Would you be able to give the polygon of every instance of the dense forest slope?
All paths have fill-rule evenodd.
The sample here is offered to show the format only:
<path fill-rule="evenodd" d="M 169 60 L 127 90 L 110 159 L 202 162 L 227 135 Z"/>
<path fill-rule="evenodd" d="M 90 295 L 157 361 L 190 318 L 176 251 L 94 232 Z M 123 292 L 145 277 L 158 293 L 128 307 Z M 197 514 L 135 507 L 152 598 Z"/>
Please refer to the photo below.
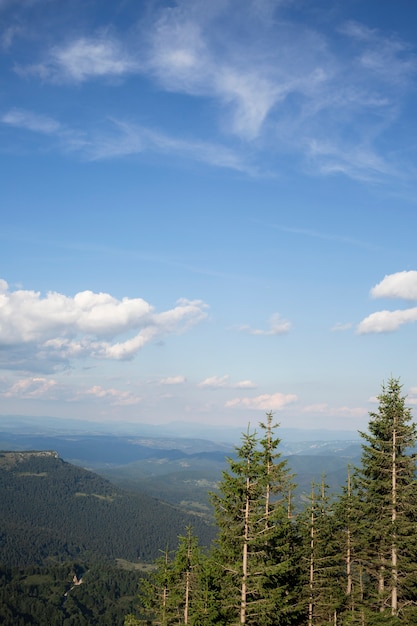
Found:
<path fill-rule="evenodd" d="M 188 515 L 174 507 L 143 494 L 133 494 L 122 490 L 96 474 L 65 462 L 54 452 L 0 452 L 0 560 L 5 565 L 23 565 L 43 562 L 46 557 L 53 556 L 60 559 L 80 558 L 89 559 L 109 559 L 122 558 L 132 561 L 151 561 L 157 557 L 161 546 L 175 546 L 178 536 L 188 524 L 192 524 L 202 543 L 208 545 L 216 531 L 198 517 Z"/>

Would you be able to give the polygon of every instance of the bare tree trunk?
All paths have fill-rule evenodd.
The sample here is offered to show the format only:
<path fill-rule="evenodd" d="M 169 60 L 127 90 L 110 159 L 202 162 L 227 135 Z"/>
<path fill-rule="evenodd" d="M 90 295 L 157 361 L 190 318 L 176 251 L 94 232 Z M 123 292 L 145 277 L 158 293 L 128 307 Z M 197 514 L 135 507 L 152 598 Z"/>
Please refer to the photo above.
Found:
<path fill-rule="evenodd" d="M 247 588 L 248 560 L 248 549 L 249 527 L 249 508 L 250 500 L 249 495 L 250 483 L 250 479 L 246 478 L 246 496 L 245 511 L 244 534 L 242 561 L 242 574 L 241 597 L 240 620 L 240 624 L 246 624 Z"/>
<path fill-rule="evenodd" d="M 162 611 L 161 620 L 162 626 L 165 626 L 167 623 L 167 614 L 168 592 L 168 588 L 167 584 L 165 584 L 163 589 L 162 598 Z M 169 556 L 168 549 L 166 549 L 165 554 L 165 567 L 167 570 L 168 566 Z"/>
<path fill-rule="evenodd" d="M 184 624 L 186 625 L 188 624 L 189 608 L 190 583 L 190 578 L 191 556 L 191 530 L 189 527 L 187 538 L 187 564 L 185 586 L 185 593 L 184 616 Z"/>
<path fill-rule="evenodd" d="M 347 489 L 349 512 L 347 532 L 346 561 L 346 569 L 347 579 L 346 593 L 349 597 L 352 592 L 352 557 L 351 553 L 352 549 L 351 542 L 351 529 L 350 510 L 351 488 L 351 483 L 350 466 L 348 469 L 348 476 Z"/>
<path fill-rule="evenodd" d="M 314 501 L 315 493 L 313 484 L 311 495 L 311 506 L 310 529 L 310 570 L 309 583 L 310 593 L 308 613 L 308 626 L 313 626 L 313 596 L 314 574 L 314 530 L 315 532 L 314 523 L 315 518 L 314 514 L 315 500 Z"/>
<path fill-rule="evenodd" d="M 393 532 L 391 552 L 392 564 L 392 582 L 391 605 L 391 613 L 393 616 L 397 615 L 398 609 L 398 591 L 397 587 L 398 583 L 397 545 L 395 529 L 395 526 L 397 514 L 397 493 L 396 476 L 397 472 L 396 467 L 396 431 L 394 427 L 392 441 L 393 444 L 392 448 L 392 516 Z"/>

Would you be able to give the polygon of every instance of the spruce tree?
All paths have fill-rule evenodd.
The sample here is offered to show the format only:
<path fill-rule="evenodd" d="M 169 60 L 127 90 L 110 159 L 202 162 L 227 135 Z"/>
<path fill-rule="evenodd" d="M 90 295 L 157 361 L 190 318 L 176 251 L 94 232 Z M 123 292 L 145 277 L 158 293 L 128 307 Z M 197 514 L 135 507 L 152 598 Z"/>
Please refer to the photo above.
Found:
<path fill-rule="evenodd" d="M 339 624 L 338 617 L 343 603 L 344 593 L 339 580 L 343 563 L 339 547 L 337 543 L 336 520 L 332 503 L 328 494 L 328 487 L 323 477 L 320 484 L 312 483 L 311 493 L 308 499 L 308 504 L 299 517 L 299 522 L 303 529 L 304 548 L 302 553 L 303 559 L 304 597 L 305 611 L 307 615 L 305 623 L 309 626 L 320 626 L 324 624 Z"/>
<path fill-rule="evenodd" d="M 193 626 L 200 623 L 201 609 L 201 602 L 197 607 L 197 598 L 200 594 L 200 581 L 203 558 L 197 539 L 189 525 L 184 536 L 179 536 L 178 547 L 172 554 L 166 549 L 155 564 L 155 570 L 142 584 L 140 595 L 143 603 L 149 612 L 149 618 L 153 619 L 153 623 L 163 626 L 179 625 L 183 626 Z"/>
<path fill-rule="evenodd" d="M 293 520 L 289 517 L 287 507 L 290 484 L 289 470 L 277 451 L 280 440 L 273 435 L 277 425 L 272 425 L 272 415 L 267 413 L 267 423 L 259 425 L 265 434 L 260 441 L 256 433 L 249 431 L 242 436 L 242 445 L 236 449 L 236 458 L 229 460 L 229 471 L 224 471 L 218 494 L 213 496 L 216 520 L 219 528 L 218 542 L 213 558 L 217 563 L 221 580 L 220 587 L 222 592 L 221 603 L 224 624 L 277 625 L 294 623 L 296 603 L 292 600 L 297 588 L 296 577 L 297 567 L 295 562 Z"/>
<path fill-rule="evenodd" d="M 360 499 L 361 530 L 366 534 L 366 541 L 362 548 L 362 561 L 366 566 L 364 586 L 364 599 L 367 609 L 366 624 L 416 624 L 417 583 L 415 569 L 417 558 L 417 507 L 416 456 L 410 452 L 416 443 L 417 433 L 410 409 L 405 406 L 406 398 L 401 395 L 401 386 L 398 379 L 390 378 L 378 397 L 379 405 L 377 412 L 370 413 L 369 432 L 360 434 L 363 438 L 361 467 L 358 472 L 358 495 Z"/>

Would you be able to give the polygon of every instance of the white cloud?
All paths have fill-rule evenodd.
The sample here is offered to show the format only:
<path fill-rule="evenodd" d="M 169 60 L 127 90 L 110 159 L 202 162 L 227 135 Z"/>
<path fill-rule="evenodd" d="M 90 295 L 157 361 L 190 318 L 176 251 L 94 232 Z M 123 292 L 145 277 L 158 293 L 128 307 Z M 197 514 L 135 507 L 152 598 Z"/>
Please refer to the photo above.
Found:
<path fill-rule="evenodd" d="M 159 383 L 163 385 L 173 385 L 184 384 L 186 381 L 186 377 L 181 375 L 177 375 L 179 376 L 168 377 L 160 380 Z"/>
<path fill-rule="evenodd" d="M 157 313 L 149 303 L 140 298 L 125 298 L 118 300 L 109 294 L 89 291 L 79 292 L 72 297 L 51 291 L 43 298 L 39 292 L 24 290 L 9 291 L 7 284 L 3 279 L 0 283 L 0 344 L 3 361 L 0 366 L 21 368 L 48 365 L 53 369 L 58 363 L 65 364 L 76 358 L 119 359 L 132 359 L 142 347 L 151 341 L 168 335 L 181 333 L 205 318 L 207 305 L 201 301 L 179 300 L 174 308 Z"/>
<path fill-rule="evenodd" d="M 38 399 L 46 396 L 50 397 L 52 391 L 57 385 L 56 381 L 42 377 L 31 377 L 24 379 L 22 379 L 13 384 L 5 391 L 1 395 L 6 398 L 31 399 Z"/>
<path fill-rule="evenodd" d="M 346 331 L 351 329 L 353 325 L 353 324 L 349 322 L 347 323 L 338 323 L 334 325 L 331 329 L 332 332 L 341 332 Z"/>
<path fill-rule="evenodd" d="M 72 82 L 81 83 L 89 79 L 98 77 L 121 76 L 138 71 L 138 62 L 126 52 L 118 41 L 107 36 L 100 37 L 79 38 L 63 46 L 56 46 L 49 51 L 47 59 L 43 62 L 24 67 L 17 67 L 18 73 L 36 75 L 45 80 L 50 80 L 56 82 Z"/>
<path fill-rule="evenodd" d="M 181 158 L 190 159 L 218 167 L 222 167 L 252 174 L 257 171 L 247 163 L 239 152 L 220 144 L 189 139 L 180 138 L 150 129 L 112 119 L 113 127 L 108 133 L 92 134 L 86 138 L 84 143 L 80 145 L 80 149 L 91 159 L 104 159 L 144 152 L 153 152 L 164 155 L 175 155 Z"/>
<path fill-rule="evenodd" d="M 411 308 L 395 310 L 385 310 L 374 312 L 361 321 L 357 327 L 357 334 L 394 332 L 405 324 L 417 321 L 417 307 L 411 307 Z M 417 301 L 417 271 L 411 270 L 409 271 L 403 271 L 387 275 L 380 282 L 371 289 L 370 295 L 374 298 L 398 298 L 411 301 Z"/>
<path fill-rule="evenodd" d="M 285 406 L 296 401 L 297 400 L 297 396 L 293 394 L 288 394 L 277 393 L 273 394 L 265 394 L 252 398 L 247 397 L 245 398 L 235 398 L 230 400 L 225 403 L 225 408 L 244 408 L 268 411 L 279 410 Z"/>
<path fill-rule="evenodd" d="M 399 298 L 413 301 L 417 301 L 417 271 L 413 270 L 408 271 L 402 271 L 385 276 L 381 282 L 374 286 L 371 290 L 371 296 L 374 298 Z"/>
<path fill-rule="evenodd" d="M 241 40 L 236 34 L 237 21 L 234 8 L 228 3 L 221 2 L 213 3 L 208 11 L 206 3 L 179 1 L 174 8 L 170 7 L 162 12 L 151 36 L 151 47 L 149 57 L 149 67 L 166 89 L 185 93 L 195 96 L 206 96 L 217 99 L 232 113 L 226 129 L 245 139 L 252 140 L 259 135 L 267 117 L 276 104 L 285 100 L 288 95 L 309 88 L 314 80 L 314 61 L 310 55 L 304 59 L 304 68 L 299 62 L 299 44 L 301 39 L 312 44 L 315 58 L 317 49 L 323 49 L 311 32 L 296 32 L 288 23 L 280 25 L 276 20 L 279 32 L 272 35 L 264 12 L 252 10 L 255 5 L 251 2 L 241 6 L 239 21 L 245 15 L 245 27 L 249 32 Z M 270 47 L 264 43 L 272 36 L 274 41 Z M 283 54 L 286 62 L 282 62 Z"/>
<path fill-rule="evenodd" d="M 303 406 L 302 413 L 308 413 L 330 417 L 362 417 L 368 414 L 367 408 L 361 407 L 346 407 L 348 406 L 333 407 L 325 403 L 320 403 L 316 404 Z"/>
<path fill-rule="evenodd" d="M 360 64 L 365 70 L 371 72 L 382 81 L 394 84 L 397 88 L 409 82 L 411 75 L 416 71 L 416 57 L 412 52 L 412 47 L 394 36 L 383 36 L 378 30 L 370 28 L 358 22 L 350 21 L 345 24 L 340 30 L 354 41 L 361 46 L 358 59 Z"/>
<path fill-rule="evenodd" d="M 208 121 L 213 114 L 218 118 L 218 126 L 229 146 L 237 137 L 240 154 L 245 150 L 261 162 L 267 153 L 272 161 L 263 167 L 265 171 L 277 171 L 276 156 L 300 154 L 304 157 L 304 166 L 315 174 L 328 175 L 342 174 L 355 179 L 385 181 L 390 177 L 414 178 L 412 167 L 396 157 L 404 136 L 397 132 L 397 145 L 391 143 L 389 154 L 383 147 L 408 98 L 414 91 L 417 62 L 412 46 L 394 36 L 382 33 L 355 22 L 349 22 L 338 29 L 338 24 L 331 24 L 329 36 L 322 22 L 286 10 L 287 2 L 250 0 L 240 4 L 237 12 L 234 3 L 227 0 L 178 0 L 169 4 L 152 3 L 142 20 L 120 33 L 109 29 L 64 41 L 48 49 L 44 55 L 30 65 L 15 67 L 20 74 L 32 74 L 46 81 L 82 84 L 89 80 L 110 78 L 118 88 L 123 77 L 134 74 L 157 82 L 159 89 L 167 92 L 185 94 L 204 107 L 204 119 Z M 195 136 L 186 141 L 174 138 L 169 142 L 170 134 L 167 130 L 145 142 L 162 151 L 163 139 L 169 154 L 185 153 L 202 162 L 254 173 L 260 169 L 244 167 L 237 151 L 206 143 Z M 111 157 L 143 151 L 142 134 L 130 131 L 128 135 L 94 137 L 86 130 L 85 148 L 98 158 Z M 5 46 L 16 35 L 11 32 L 5 38 Z M 151 115 L 157 116 L 160 110 L 157 106 Z M 162 128 L 159 119 L 151 125 Z"/>
<path fill-rule="evenodd" d="M 77 399 L 81 399 L 86 396 L 90 396 L 96 399 L 109 401 L 111 405 L 122 406 L 128 406 L 140 403 L 141 401 L 141 397 L 135 395 L 130 392 L 118 390 L 113 388 L 109 388 L 105 389 L 97 384 L 81 393 L 79 393 Z"/>
<path fill-rule="evenodd" d="M 217 167 L 226 168 L 246 173 L 250 175 L 256 174 L 256 169 L 246 162 L 239 152 L 222 145 L 209 142 L 190 140 L 169 135 L 147 128 L 113 119 L 107 120 L 106 130 L 97 131 L 93 127 L 84 132 L 65 126 L 51 117 L 24 110 L 12 109 L 1 116 L 0 121 L 5 124 L 56 138 L 63 150 L 78 153 L 90 160 L 110 159 L 148 152 L 164 155 L 174 155 L 180 158 L 189 159 Z"/>
<path fill-rule="evenodd" d="M 316 138 L 307 140 L 306 149 L 309 157 L 314 165 L 322 174 L 326 175 L 343 174 L 351 178 L 363 181 L 382 181 L 384 176 L 395 174 L 400 175 L 398 171 L 394 172 L 393 165 L 375 151 L 373 147 L 364 143 L 353 142 L 350 146 L 344 138 L 337 141 L 332 140 Z"/>
<path fill-rule="evenodd" d="M 4 123 L 8 125 L 27 129 L 36 132 L 46 134 L 55 134 L 61 130 L 61 124 L 54 119 L 50 117 L 42 115 L 38 115 L 29 111 L 18 109 L 13 109 L 2 115 L 0 119 Z"/>
<path fill-rule="evenodd" d="M 268 336 L 285 334 L 289 332 L 291 328 L 291 324 L 288 320 L 281 318 L 277 312 L 276 314 L 272 315 L 269 321 L 269 329 L 265 330 L 261 329 L 256 329 L 252 328 L 248 325 L 241 325 L 239 328 L 240 331 L 247 332 L 253 335 L 264 335 Z"/>
<path fill-rule="evenodd" d="M 377 333 L 392 332 L 397 330 L 404 324 L 417 321 L 417 307 L 407 309 L 391 311 L 385 310 L 373 313 L 360 322 L 357 328 L 357 334 Z"/>
<path fill-rule="evenodd" d="M 11 25 L 3 31 L 0 35 L 0 44 L 3 49 L 8 51 L 17 37 L 21 35 L 23 30 L 21 26 L 17 25 Z M 0 11 L 2 7 L 0 2 Z"/>
<path fill-rule="evenodd" d="M 257 387 L 252 381 L 248 380 L 243 380 L 236 383 L 230 382 L 230 375 L 225 375 L 223 376 L 215 376 L 209 377 L 200 382 L 198 386 L 202 388 L 214 388 L 212 389 L 221 388 L 246 389 L 252 389 Z"/>

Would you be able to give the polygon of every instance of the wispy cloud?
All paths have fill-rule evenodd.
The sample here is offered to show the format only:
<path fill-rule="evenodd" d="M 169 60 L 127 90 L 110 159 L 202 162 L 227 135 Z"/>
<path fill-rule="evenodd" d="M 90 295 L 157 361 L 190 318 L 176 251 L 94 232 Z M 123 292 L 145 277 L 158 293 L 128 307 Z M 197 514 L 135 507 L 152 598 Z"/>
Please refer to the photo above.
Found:
<path fill-rule="evenodd" d="M 177 375 L 179 376 L 174 376 L 161 379 L 158 384 L 165 385 L 169 385 L 167 386 L 174 385 L 180 385 L 185 383 L 186 381 L 186 377 L 182 375 Z"/>
<path fill-rule="evenodd" d="M 395 126 L 410 95 L 414 94 L 417 66 L 416 53 L 411 45 L 388 32 L 381 32 L 359 23 L 331 24 L 331 36 L 322 23 L 306 20 L 304 14 L 286 11 L 287 2 L 263 2 L 248 0 L 237 9 L 230 1 L 177 0 L 169 5 L 156 5 L 149 9 L 145 19 L 124 32 L 106 28 L 64 39 L 42 51 L 34 62 L 16 64 L 15 68 L 20 74 L 55 83 L 75 84 L 79 88 L 88 81 L 105 80 L 116 88 L 123 88 L 124 79 L 135 75 L 158 84 L 160 92 L 184 94 L 192 105 L 203 110 L 212 135 L 220 137 L 210 148 L 202 138 L 201 129 L 181 145 L 172 130 L 165 127 L 156 110 L 151 112 L 153 128 L 164 128 L 159 136 L 147 137 L 146 141 L 158 149 L 174 156 L 179 153 L 201 161 L 252 173 L 261 169 L 244 169 L 236 147 L 248 153 L 267 171 L 278 171 L 285 166 L 284 158 L 289 154 L 301 156 L 303 169 L 312 174 L 326 176 L 340 174 L 359 180 L 384 182 L 392 177 L 405 179 L 415 175 L 404 156 L 401 160 L 395 147 L 401 140 Z M 143 137 L 135 137 L 131 127 L 124 140 L 101 136 L 101 142 L 86 138 L 97 158 L 114 157 L 141 150 Z"/>
<path fill-rule="evenodd" d="M 39 292 L 23 290 L 9 291 L 7 284 L 3 279 L 0 283 L 0 344 L 2 356 L 0 366 L 31 369 L 33 362 L 47 369 L 69 364 L 72 360 L 89 358 L 123 360 L 131 359 L 148 343 L 168 335 L 181 333 L 205 319 L 207 306 L 203 301 L 180 299 L 174 308 L 159 313 L 147 302 L 141 298 L 117 300 L 109 294 L 86 291 L 78 293 L 73 297 L 50 291 L 44 298 Z"/>
<path fill-rule="evenodd" d="M 48 135 L 57 141 L 64 151 L 78 153 L 88 160 L 98 160 L 111 159 L 144 153 L 148 152 L 168 156 L 173 155 L 186 160 L 191 160 L 217 167 L 231 169 L 251 175 L 256 175 L 256 168 L 245 161 L 244 157 L 236 151 L 223 145 L 210 142 L 195 141 L 168 135 L 149 128 L 143 127 L 113 119 L 107 120 L 106 125 L 99 130 L 91 128 L 84 132 L 64 125 L 54 118 L 25 110 L 13 109 L 1 115 L 0 121 L 4 124 L 44 135 Z"/>
<path fill-rule="evenodd" d="M 42 377 L 28 377 L 30 378 L 21 379 L 11 385 L 4 391 L 0 394 L 6 398 L 29 399 L 39 399 L 46 396 L 51 398 L 51 394 L 58 384 L 55 380 Z"/>
<path fill-rule="evenodd" d="M 244 380 L 234 383 L 230 381 L 230 375 L 225 375 L 223 376 L 212 376 L 205 379 L 199 383 L 199 387 L 204 388 L 209 388 L 216 389 L 220 388 L 241 389 L 253 389 L 257 387 L 252 381 L 248 380 Z"/>
<path fill-rule="evenodd" d="M 359 418 L 367 415 L 367 409 L 363 407 L 357 407 L 339 406 L 337 407 L 331 406 L 326 403 L 319 403 L 317 404 L 307 405 L 303 407 L 302 412 L 305 413 L 309 413 L 313 415 L 318 415 L 330 417 L 344 417 Z"/>
<path fill-rule="evenodd" d="M 152 152 L 169 155 L 175 155 L 181 158 L 202 162 L 213 166 L 232 169 L 250 174 L 254 174 L 256 170 L 236 151 L 221 144 L 199 141 L 171 136 L 155 130 L 125 123 L 117 120 L 112 120 L 113 132 L 103 133 L 92 135 L 82 148 L 91 159 L 103 159 L 143 152 Z"/>
<path fill-rule="evenodd" d="M 243 408 L 268 411 L 281 409 L 285 406 L 296 401 L 297 400 L 297 396 L 293 394 L 273 393 L 275 394 L 263 394 L 252 398 L 248 397 L 242 398 L 235 398 L 230 400 L 225 403 L 225 408 Z"/>
<path fill-rule="evenodd" d="M 91 397 L 95 399 L 108 401 L 111 405 L 118 406 L 128 406 L 138 404 L 141 402 L 142 398 L 130 392 L 111 388 L 104 388 L 98 385 L 97 385 L 77 394 L 76 400 L 81 400 L 87 397 Z"/>
<path fill-rule="evenodd" d="M 367 242 L 354 238 L 348 237 L 334 233 L 331 233 L 309 229 L 298 228 L 285 226 L 281 224 L 272 224 L 271 227 L 280 231 L 293 234 L 321 240 L 345 244 L 366 249 L 373 250 L 379 249 L 377 247 Z"/>
<path fill-rule="evenodd" d="M 340 28 L 340 32 L 351 38 L 357 45 L 361 46 L 357 59 L 359 64 L 367 71 L 371 72 L 384 82 L 392 84 L 397 87 L 407 85 L 416 71 L 417 58 L 411 46 L 394 35 L 385 36 L 376 29 L 372 29 L 361 23 L 353 21 L 349 21 Z"/>
<path fill-rule="evenodd" d="M 349 330 L 353 327 L 353 324 L 349 322 L 347 323 L 340 323 L 340 322 L 336 324 L 331 328 L 332 333 L 333 332 L 343 332 Z"/>
<path fill-rule="evenodd" d="M 3 114 L 0 118 L 1 122 L 8 125 L 29 130 L 38 133 L 50 135 L 54 135 L 62 131 L 62 125 L 56 120 L 47 116 L 34 113 L 30 111 L 19 109 L 13 109 Z"/>
<path fill-rule="evenodd" d="M 259 329 L 253 328 L 248 325 L 242 325 L 238 327 L 238 331 L 246 332 L 253 335 L 267 336 L 287 334 L 291 328 L 291 324 L 287 319 L 283 319 L 277 312 L 270 317 L 269 322 L 269 329 Z"/>
<path fill-rule="evenodd" d="M 26 75 L 30 74 L 38 76 L 42 79 L 60 83 L 65 82 L 81 83 L 93 78 L 117 77 L 138 71 L 138 62 L 126 52 L 120 42 L 107 36 L 91 38 L 79 38 L 61 47 L 57 46 L 49 50 L 45 61 L 23 67 L 17 65 L 16 72 Z"/>

